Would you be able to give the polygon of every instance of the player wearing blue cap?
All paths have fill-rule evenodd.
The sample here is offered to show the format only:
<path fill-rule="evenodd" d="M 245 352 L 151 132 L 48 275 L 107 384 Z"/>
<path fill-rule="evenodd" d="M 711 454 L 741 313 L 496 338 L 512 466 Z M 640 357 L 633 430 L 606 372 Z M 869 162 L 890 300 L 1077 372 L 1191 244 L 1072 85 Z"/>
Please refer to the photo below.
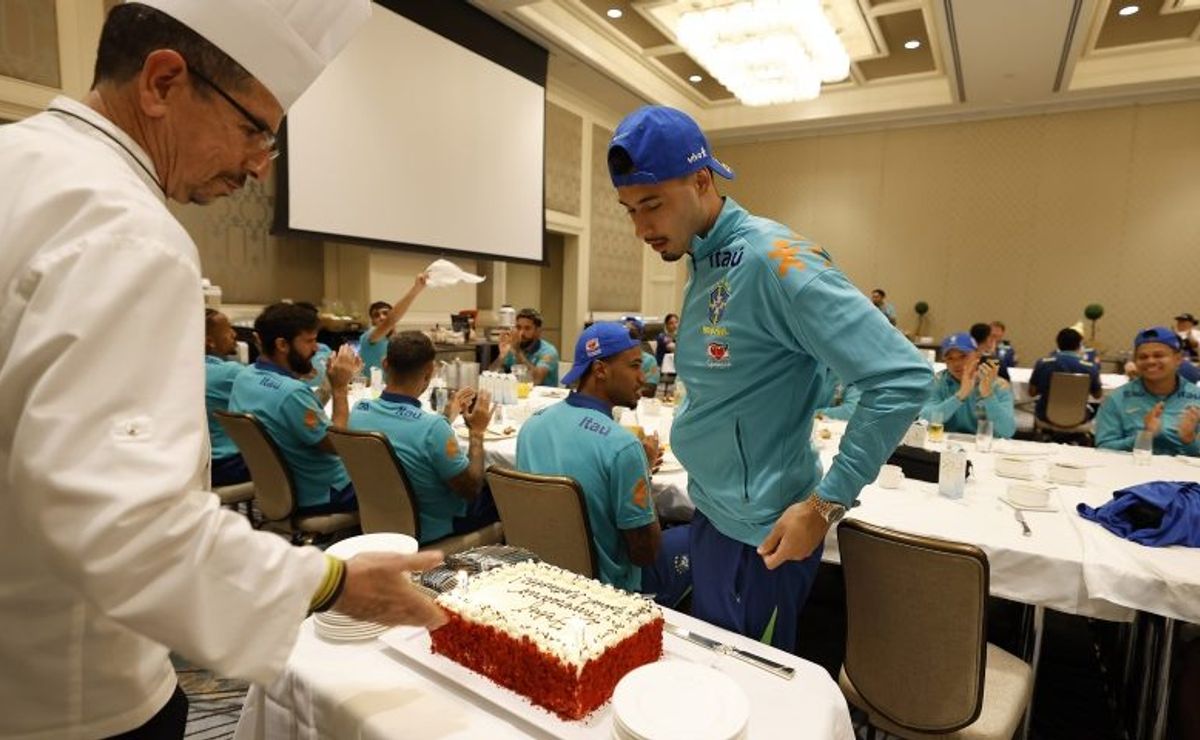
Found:
<path fill-rule="evenodd" d="M 664 603 L 672 604 L 680 593 L 681 584 L 673 586 L 668 582 L 682 580 L 674 575 L 667 577 L 662 569 L 669 560 L 655 564 L 664 543 L 651 495 L 649 460 L 658 460 L 659 452 L 657 435 L 641 440 L 613 420 L 613 405 L 635 405 L 644 379 L 641 372 L 641 347 L 624 325 L 613 322 L 599 322 L 585 329 L 577 341 L 573 367 L 563 380 L 566 385 L 578 384 L 578 389 L 561 402 L 536 413 L 522 428 L 518 439 L 517 468 L 537 474 L 565 475 L 577 481 L 583 489 L 601 581 L 627 590 L 656 593 Z M 686 541 L 687 527 L 668 530 L 677 543 Z"/>
<path fill-rule="evenodd" d="M 985 418 L 992 421 L 994 435 L 999 438 L 1011 438 L 1015 433 L 1016 427 L 1012 392 L 1009 383 L 998 377 L 998 364 L 994 361 L 981 361 L 976 342 L 970 333 L 960 332 L 946 337 L 940 345 L 946 369 L 935 376 L 929 398 L 921 412 L 921 418 L 935 422 L 940 419 L 944 423 L 945 431 L 972 434 L 976 432 L 979 418 Z"/>
<path fill-rule="evenodd" d="M 826 533 L 874 477 L 916 415 L 928 389 L 931 369 L 912 346 L 841 272 L 833 267 L 829 253 L 782 225 L 753 215 L 716 190 L 714 174 L 731 179 L 734 173 L 714 157 L 702 131 L 686 113 L 654 105 L 637 110 L 620 123 L 610 143 L 607 157 L 611 178 L 640 238 L 667 262 L 688 256 L 692 274 L 685 293 L 676 352 L 676 367 L 689 392 L 676 415 L 671 437 L 675 452 L 689 473 L 689 493 L 698 510 L 691 526 L 690 551 L 694 585 L 693 612 L 698 617 L 786 649 L 794 648 L 798 614 L 812 584 Z M 810 440 L 813 416 L 820 403 L 824 365 L 863 393 L 832 466 L 825 476 Z"/>
<path fill-rule="evenodd" d="M 1200 443 L 1197 439 L 1197 427 L 1200 422 L 1200 387 L 1186 382 L 1178 373 L 1182 358 L 1179 337 L 1167 327 L 1157 326 L 1140 331 L 1134 338 L 1134 360 L 1139 376 L 1118 389 L 1104 401 L 1096 418 L 1096 447 L 1131 451 L 1138 433 L 1144 430 L 1154 433 L 1153 450 L 1155 454 L 1180 454 L 1200 456 Z"/>

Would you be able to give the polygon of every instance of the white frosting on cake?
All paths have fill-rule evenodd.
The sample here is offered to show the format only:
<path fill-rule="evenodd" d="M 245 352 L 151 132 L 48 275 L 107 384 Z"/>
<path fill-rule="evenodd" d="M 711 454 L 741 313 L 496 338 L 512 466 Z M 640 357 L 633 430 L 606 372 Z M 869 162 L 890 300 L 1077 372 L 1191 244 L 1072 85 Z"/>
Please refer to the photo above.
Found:
<path fill-rule="evenodd" d="M 653 602 L 601 583 L 544 563 L 525 562 L 500 568 L 471 577 L 468 584 L 439 596 L 438 603 L 469 621 L 491 626 L 515 639 L 528 638 L 539 648 L 581 671 L 584 665 L 661 616 L 660 610 Z"/>

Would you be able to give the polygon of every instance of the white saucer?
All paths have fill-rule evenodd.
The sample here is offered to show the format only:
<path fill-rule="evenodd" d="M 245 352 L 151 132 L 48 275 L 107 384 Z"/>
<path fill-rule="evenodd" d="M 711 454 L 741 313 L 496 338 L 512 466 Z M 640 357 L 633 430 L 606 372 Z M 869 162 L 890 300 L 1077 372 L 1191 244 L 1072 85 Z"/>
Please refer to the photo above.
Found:
<path fill-rule="evenodd" d="M 1000 495 L 999 500 L 1016 509 L 1027 511 L 1040 512 L 1055 512 L 1059 510 L 1057 504 L 1050 502 L 1041 506 L 1035 506 L 1018 503 L 1012 500 L 1005 495 Z"/>
<path fill-rule="evenodd" d="M 750 704 L 744 690 L 726 674 L 704 665 L 677 660 L 663 660 L 637 668 L 626 675 L 616 686 L 612 699 L 614 737 L 631 740 L 650 738 L 657 740 L 695 739 L 728 740 L 745 737 L 750 715 Z"/>
<path fill-rule="evenodd" d="M 326 554 L 343 559 L 348 559 L 360 553 L 367 552 L 381 552 L 407 554 L 412 554 L 418 552 L 418 542 L 412 537 L 397 533 L 373 533 L 352 537 L 338 541 L 326 549 Z"/>

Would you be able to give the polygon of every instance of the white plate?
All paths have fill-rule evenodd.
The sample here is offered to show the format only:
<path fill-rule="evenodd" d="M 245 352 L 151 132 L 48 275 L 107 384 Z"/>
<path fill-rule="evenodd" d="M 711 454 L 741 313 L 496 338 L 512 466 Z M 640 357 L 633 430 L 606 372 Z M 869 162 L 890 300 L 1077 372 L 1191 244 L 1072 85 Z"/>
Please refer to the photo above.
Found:
<path fill-rule="evenodd" d="M 502 710 L 522 719 L 552 735 L 566 740 L 585 739 L 608 740 L 612 739 L 613 711 L 611 702 L 604 704 L 582 720 L 568 721 L 530 702 L 527 698 L 497 684 L 484 676 L 441 655 L 432 653 L 429 633 L 425 629 L 402 627 L 387 631 L 379 637 L 380 641 L 397 651 L 406 663 L 466 689 Z M 740 670 L 744 664 L 734 658 L 721 656 L 684 640 L 676 639 L 664 633 L 663 659 L 672 659 L 702 665 L 718 665 L 730 661 L 734 670 Z M 780 681 L 779 689 L 788 690 L 787 682 Z M 747 667 L 751 672 L 759 669 Z"/>
<path fill-rule="evenodd" d="M 1040 512 L 1055 512 L 1059 510 L 1057 504 L 1050 502 L 1042 506 L 1035 506 L 1018 503 L 1012 500 L 1005 495 L 1000 495 L 999 500 L 1016 509 L 1027 511 Z"/>
<path fill-rule="evenodd" d="M 489 427 L 485 432 L 483 436 L 484 441 L 496 441 L 508 439 L 517 436 L 519 430 L 514 427 L 501 427 L 497 428 Z M 464 439 L 469 438 L 470 431 L 465 427 L 458 427 L 456 430 L 457 435 Z M 504 429 L 511 429 L 512 431 L 506 433 Z"/>
<path fill-rule="evenodd" d="M 337 542 L 326 549 L 326 553 L 339 558 L 346 559 L 363 552 L 382 552 L 406 554 L 412 554 L 418 552 L 418 542 L 412 537 L 397 533 L 373 533 L 348 538 Z"/>
<path fill-rule="evenodd" d="M 716 669 L 680 660 L 665 660 L 637 668 L 621 679 L 614 692 L 612 702 L 614 721 L 625 731 L 618 734 L 633 738 L 653 738 L 657 740 L 689 740 L 693 738 L 712 738 L 716 740 L 730 740 L 744 735 L 750 716 L 750 704 L 744 690 L 730 678 Z M 678 689 L 682 686 L 687 687 L 685 692 Z"/>

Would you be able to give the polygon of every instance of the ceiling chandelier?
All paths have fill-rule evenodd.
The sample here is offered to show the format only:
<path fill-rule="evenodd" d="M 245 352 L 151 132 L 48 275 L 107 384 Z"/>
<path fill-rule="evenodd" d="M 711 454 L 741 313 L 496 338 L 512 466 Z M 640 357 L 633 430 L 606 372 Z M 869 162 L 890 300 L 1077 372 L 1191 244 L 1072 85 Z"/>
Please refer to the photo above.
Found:
<path fill-rule="evenodd" d="M 745 105 L 760 106 L 814 99 L 820 94 L 821 84 L 840 81 L 848 77 L 850 61 L 847 51 L 822 10 L 820 0 L 738 0 L 726 4 L 686 11 L 680 14 L 675 30 L 678 42 Z"/>

